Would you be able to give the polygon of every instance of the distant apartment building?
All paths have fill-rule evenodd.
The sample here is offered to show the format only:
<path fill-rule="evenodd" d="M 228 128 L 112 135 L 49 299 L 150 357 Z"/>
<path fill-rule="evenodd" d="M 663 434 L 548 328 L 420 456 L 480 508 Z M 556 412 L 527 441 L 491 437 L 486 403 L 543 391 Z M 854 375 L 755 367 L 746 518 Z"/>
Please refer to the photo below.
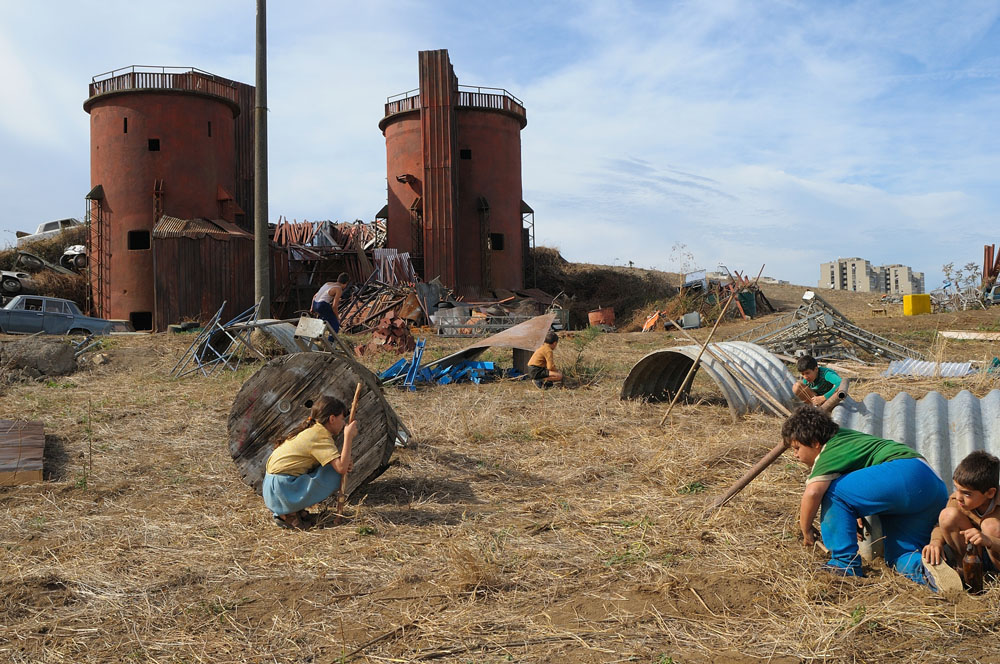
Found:
<path fill-rule="evenodd" d="M 896 294 L 903 295 L 925 293 L 924 272 L 914 272 L 910 267 L 898 264 L 883 266 L 879 268 L 884 292 L 890 294 Z"/>
<path fill-rule="evenodd" d="M 869 261 L 856 257 L 840 258 L 834 261 L 821 264 L 820 269 L 819 287 L 837 290 L 903 295 L 924 292 L 924 273 L 914 272 L 910 267 L 898 264 L 882 266 L 873 266 Z"/>
<path fill-rule="evenodd" d="M 861 292 L 879 292 L 879 285 L 878 272 L 869 261 L 857 257 L 841 258 L 836 261 L 821 264 L 819 286 L 836 290 L 845 290 Z"/>

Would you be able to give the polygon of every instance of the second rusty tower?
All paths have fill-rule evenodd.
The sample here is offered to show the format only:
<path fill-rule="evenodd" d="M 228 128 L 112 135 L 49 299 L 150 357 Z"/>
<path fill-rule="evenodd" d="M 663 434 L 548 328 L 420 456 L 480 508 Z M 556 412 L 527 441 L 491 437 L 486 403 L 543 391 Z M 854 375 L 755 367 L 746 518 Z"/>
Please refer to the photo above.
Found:
<path fill-rule="evenodd" d="M 446 50 L 419 51 L 419 89 L 388 98 L 379 126 L 386 139 L 388 195 L 387 216 L 387 246 L 409 252 L 420 275 L 428 280 L 438 276 L 445 285 L 467 295 L 484 295 L 494 289 L 522 289 L 527 235 L 522 226 L 522 213 L 527 207 L 522 201 L 520 132 L 527 124 L 523 103 L 504 89 L 460 86 Z"/>

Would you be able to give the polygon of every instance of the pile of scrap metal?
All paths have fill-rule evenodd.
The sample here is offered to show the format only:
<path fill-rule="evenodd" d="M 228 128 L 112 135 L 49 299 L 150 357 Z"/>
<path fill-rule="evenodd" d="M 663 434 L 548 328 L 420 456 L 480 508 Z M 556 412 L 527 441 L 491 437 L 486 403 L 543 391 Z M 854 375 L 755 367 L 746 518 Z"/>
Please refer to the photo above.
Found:
<path fill-rule="evenodd" d="M 730 337 L 728 341 L 745 341 L 762 346 L 772 352 L 795 356 L 809 354 L 818 359 L 845 359 L 861 361 L 856 352 L 861 351 L 881 359 L 925 359 L 923 354 L 868 331 L 854 324 L 836 309 L 813 291 L 806 291 L 803 296 L 803 303 L 793 312 L 778 317 L 762 325 Z"/>
<path fill-rule="evenodd" d="M 442 298 L 430 305 L 430 298 L 426 302 L 430 320 L 439 335 L 454 337 L 468 337 L 487 336 L 513 327 L 544 314 L 553 314 L 555 322 L 553 329 L 566 329 L 568 325 L 569 310 L 563 295 L 551 296 L 537 288 L 514 291 L 500 290 L 493 291 L 496 299 L 471 302 Z"/>
<path fill-rule="evenodd" d="M 413 351 L 415 347 L 415 342 L 404 319 L 397 316 L 390 310 L 382 318 L 378 325 L 372 332 L 372 337 L 369 342 L 355 347 L 355 352 L 359 357 L 379 352 L 389 351 L 399 354 Z"/>
<path fill-rule="evenodd" d="M 429 282 L 390 284 L 376 278 L 377 272 L 358 288 L 350 289 L 340 307 L 342 330 L 348 333 L 362 333 L 376 328 L 384 317 L 390 314 L 413 325 L 431 324 L 438 334 L 445 336 L 487 336 L 526 321 L 541 314 L 554 313 L 557 319 L 556 330 L 567 327 L 569 310 L 563 306 L 563 295 L 553 297 L 537 289 L 513 291 L 499 290 L 493 292 L 496 299 L 468 302 L 456 297 L 436 279 Z M 379 253 L 379 258 L 393 255 Z"/>

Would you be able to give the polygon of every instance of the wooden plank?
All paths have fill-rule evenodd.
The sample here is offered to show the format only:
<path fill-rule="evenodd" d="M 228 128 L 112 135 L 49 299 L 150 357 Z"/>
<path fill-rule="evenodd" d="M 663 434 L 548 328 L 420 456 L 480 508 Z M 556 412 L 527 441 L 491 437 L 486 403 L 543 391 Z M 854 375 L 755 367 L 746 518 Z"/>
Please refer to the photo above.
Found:
<path fill-rule="evenodd" d="M 40 470 L 34 470 L 30 471 L 22 471 L 14 472 L 0 471 L 0 487 L 15 486 L 37 483 L 43 481 L 43 472 Z"/>
<path fill-rule="evenodd" d="M 0 486 L 11 486 L 17 484 L 28 484 L 42 481 L 42 475 L 44 459 L 44 426 L 42 422 L 30 421 L 0 420 Z"/>

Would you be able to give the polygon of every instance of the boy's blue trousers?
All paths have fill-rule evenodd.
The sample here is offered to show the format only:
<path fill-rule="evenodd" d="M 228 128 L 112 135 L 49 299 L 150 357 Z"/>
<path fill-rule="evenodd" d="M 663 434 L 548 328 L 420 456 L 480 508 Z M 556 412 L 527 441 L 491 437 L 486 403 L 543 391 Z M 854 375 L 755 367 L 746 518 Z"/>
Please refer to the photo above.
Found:
<path fill-rule="evenodd" d="M 929 541 L 931 532 L 948 500 L 947 487 L 934 471 L 922 459 L 900 459 L 851 472 L 831 482 L 822 500 L 821 531 L 824 544 L 832 554 L 830 566 L 844 568 L 848 575 L 863 576 L 857 541 L 857 519 L 863 516 L 878 515 L 883 528 L 885 561 L 900 573 L 919 583 L 925 583 L 921 559 L 921 550 Z"/>

